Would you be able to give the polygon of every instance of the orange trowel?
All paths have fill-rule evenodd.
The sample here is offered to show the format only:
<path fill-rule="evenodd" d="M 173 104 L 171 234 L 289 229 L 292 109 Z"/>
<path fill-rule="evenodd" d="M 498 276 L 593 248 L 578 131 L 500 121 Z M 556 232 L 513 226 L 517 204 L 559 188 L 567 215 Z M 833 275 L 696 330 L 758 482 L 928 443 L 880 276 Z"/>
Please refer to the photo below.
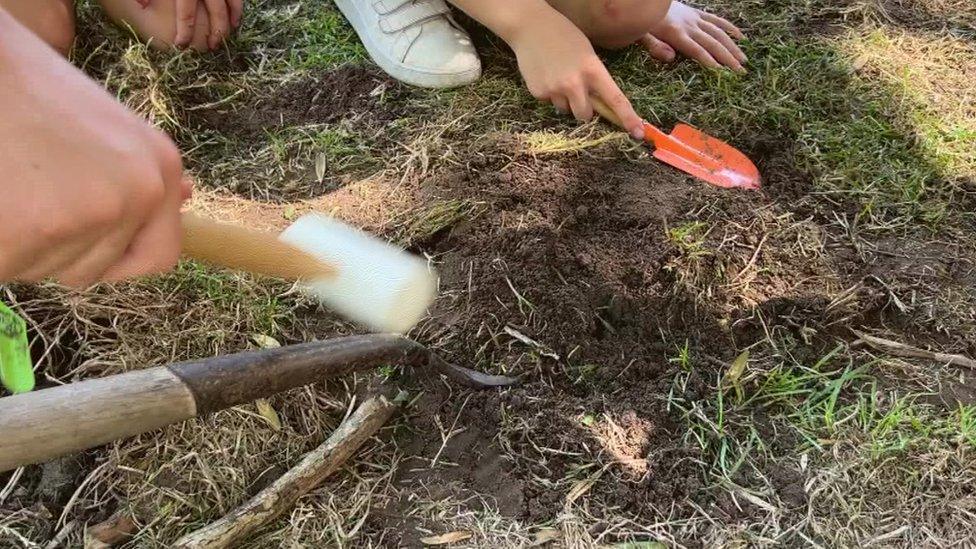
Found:
<path fill-rule="evenodd" d="M 659 160 L 695 177 L 719 187 L 727 188 L 760 189 L 761 180 L 757 167 L 745 154 L 721 140 L 710 136 L 687 124 L 677 124 L 669 135 L 653 125 L 644 121 L 644 141 L 654 147 L 653 156 Z M 607 105 L 595 97 L 590 97 L 594 108 L 603 118 L 622 128 L 620 120 Z"/>

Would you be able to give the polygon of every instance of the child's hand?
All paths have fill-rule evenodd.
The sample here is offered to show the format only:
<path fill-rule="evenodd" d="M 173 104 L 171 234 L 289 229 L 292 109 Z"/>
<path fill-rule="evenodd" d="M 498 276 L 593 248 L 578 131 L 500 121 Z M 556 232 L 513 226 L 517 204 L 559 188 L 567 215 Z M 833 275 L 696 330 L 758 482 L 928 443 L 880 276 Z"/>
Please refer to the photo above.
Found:
<path fill-rule="evenodd" d="M 747 59 L 733 39 L 743 39 L 744 35 L 736 26 L 723 18 L 694 8 L 675 0 L 671 3 L 667 16 L 640 41 L 653 56 L 663 61 L 672 61 L 675 55 L 675 49 L 705 66 L 713 68 L 727 67 L 739 72 L 746 72 L 742 65 Z"/>
<path fill-rule="evenodd" d="M 193 40 L 198 19 L 202 19 L 209 27 L 207 34 L 207 45 L 212 50 L 218 48 L 224 39 L 230 35 L 231 30 L 239 27 L 243 10 L 243 0 L 135 0 L 144 9 L 157 2 L 175 2 L 176 33 L 173 41 L 174 45 L 180 47 L 189 46 Z"/>
<path fill-rule="evenodd" d="M 552 103 L 560 111 L 573 113 L 578 120 L 585 121 L 593 117 L 594 110 L 590 99 L 591 95 L 600 98 L 614 111 L 631 134 L 638 139 L 643 138 L 643 123 L 632 107 L 629 101 L 616 84 L 592 47 L 588 38 L 574 25 L 562 15 L 549 20 L 534 22 L 515 40 L 510 41 L 529 92 L 538 99 Z"/>

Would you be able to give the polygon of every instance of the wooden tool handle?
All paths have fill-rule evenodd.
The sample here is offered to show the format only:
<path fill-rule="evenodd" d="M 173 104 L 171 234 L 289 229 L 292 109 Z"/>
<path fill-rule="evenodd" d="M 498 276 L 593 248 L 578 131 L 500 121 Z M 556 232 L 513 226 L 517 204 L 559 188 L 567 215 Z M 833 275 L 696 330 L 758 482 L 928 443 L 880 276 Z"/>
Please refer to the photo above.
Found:
<path fill-rule="evenodd" d="M 410 339 L 387 334 L 370 334 L 222 356 L 129 372 L 0 398 L 0 473 L 24 465 L 41 462 L 230 407 L 324 379 L 373 369 L 383 364 L 424 364 L 430 360 L 430 352 Z"/>
<path fill-rule="evenodd" d="M 0 398 L 0 472 L 26 464 L 42 462 L 59 456 L 97 446 L 121 438 L 137 434 L 196 416 L 196 404 L 190 390 L 177 376 L 164 366 L 143 370 Z"/>
<path fill-rule="evenodd" d="M 623 126 L 619 118 L 613 110 L 605 103 L 600 99 L 591 95 L 590 97 L 591 103 L 598 114 L 606 120 L 619 128 L 626 130 Z"/>
<path fill-rule="evenodd" d="M 312 255 L 279 240 L 275 233 L 253 230 L 237 225 L 216 222 L 190 213 L 184 213 L 182 218 L 183 234 L 183 253 L 187 257 L 219 266 L 252 273 L 292 280 L 335 276 L 336 268 L 319 260 Z"/>

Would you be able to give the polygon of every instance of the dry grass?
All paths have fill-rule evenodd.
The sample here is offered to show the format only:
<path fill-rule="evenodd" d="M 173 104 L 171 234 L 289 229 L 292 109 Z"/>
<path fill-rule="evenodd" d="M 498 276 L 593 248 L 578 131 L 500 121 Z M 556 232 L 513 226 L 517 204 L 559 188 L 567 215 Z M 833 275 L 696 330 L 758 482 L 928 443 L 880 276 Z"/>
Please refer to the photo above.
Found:
<path fill-rule="evenodd" d="M 935 159 L 948 178 L 976 178 L 976 164 L 972 152 L 976 144 L 976 93 L 969 84 L 976 73 L 976 47 L 972 42 L 935 35 L 881 28 L 850 36 L 845 40 L 843 47 L 853 57 L 852 64 L 858 72 L 884 82 L 897 92 L 895 99 L 899 104 L 911 106 L 903 112 L 902 131 L 915 132 L 927 157 Z"/>

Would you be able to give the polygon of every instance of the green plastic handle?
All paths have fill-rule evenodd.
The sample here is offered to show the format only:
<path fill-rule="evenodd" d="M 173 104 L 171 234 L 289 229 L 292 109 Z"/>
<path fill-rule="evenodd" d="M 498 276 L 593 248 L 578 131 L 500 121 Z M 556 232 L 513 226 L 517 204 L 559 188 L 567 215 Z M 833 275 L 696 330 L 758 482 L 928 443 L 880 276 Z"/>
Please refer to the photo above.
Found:
<path fill-rule="evenodd" d="M 35 385 L 35 381 L 29 349 L 25 321 L 4 304 L 0 302 L 0 382 L 6 389 L 15 394 L 31 391 Z"/>

